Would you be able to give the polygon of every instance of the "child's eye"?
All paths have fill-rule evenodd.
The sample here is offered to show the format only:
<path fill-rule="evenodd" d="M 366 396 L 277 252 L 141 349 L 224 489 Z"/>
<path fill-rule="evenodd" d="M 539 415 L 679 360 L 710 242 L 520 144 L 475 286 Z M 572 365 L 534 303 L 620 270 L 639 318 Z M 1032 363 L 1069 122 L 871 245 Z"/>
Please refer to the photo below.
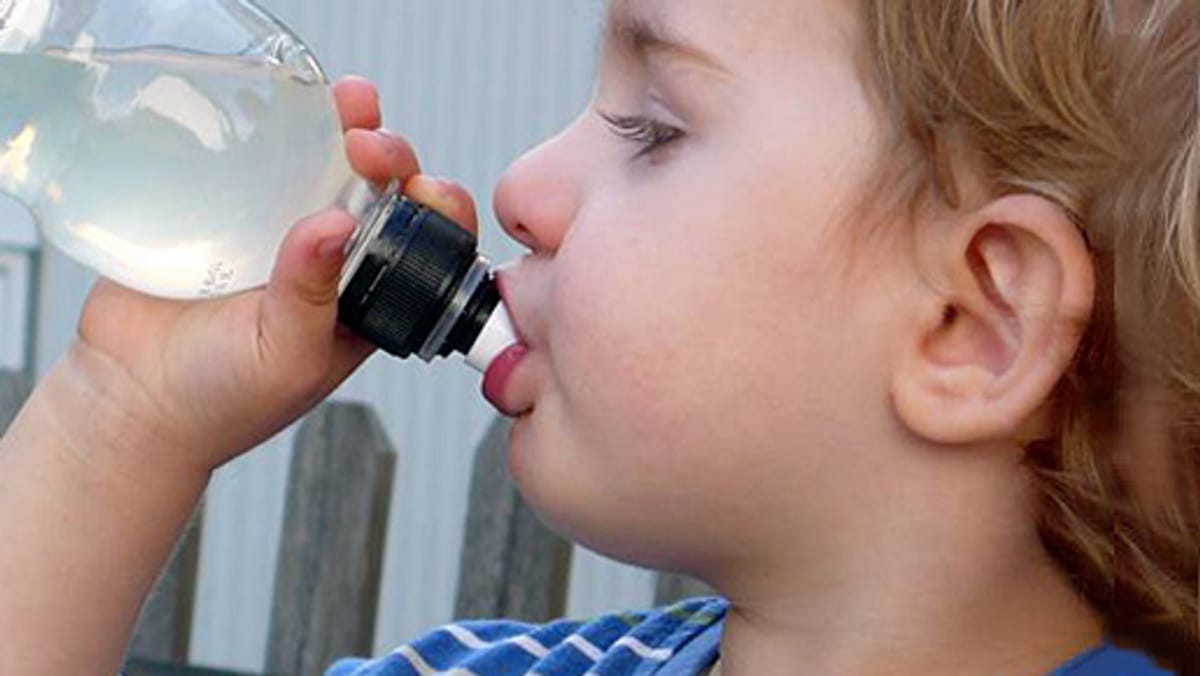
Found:
<path fill-rule="evenodd" d="M 637 143 L 641 146 L 634 159 L 644 157 L 678 140 L 684 136 L 683 130 L 657 120 L 647 117 L 614 115 L 601 112 L 600 115 L 615 134 L 624 139 Z"/>

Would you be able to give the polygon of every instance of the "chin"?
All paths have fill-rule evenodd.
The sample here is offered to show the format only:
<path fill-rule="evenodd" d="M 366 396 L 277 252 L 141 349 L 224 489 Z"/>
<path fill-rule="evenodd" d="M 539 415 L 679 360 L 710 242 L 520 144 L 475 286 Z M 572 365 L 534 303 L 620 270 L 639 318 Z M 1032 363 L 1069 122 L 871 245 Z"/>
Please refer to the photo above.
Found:
<path fill-rule="evenodd" d="M 508 432 L 506 455 L 509 473 L 523 494 L 523 486 L 530 471 L 537 463 L 536 459 L 527 457 L 533 453 L 534 440 L 531 428 L 537 409 L 520 415 L 513 419 Z"/>
<path fill-rule="evenodd" d="M 672 532 L 677 537 L 682 531 L 675 525 L 657 523 L 645 517 L 655 512 L 621 499 L 619 490 L 612 490 L 580 468 L 587 466 L 572 462 L 573 454 L 581 452 L 547 425 L 548 421 L 533 414 L 518 417 L 510 430 L 508 454 L 509 471 L 523 499 L 547 526 L 562 537 L 615 560 L 650 568 L 674 568 L 678 558 L 670 541 Z"/>

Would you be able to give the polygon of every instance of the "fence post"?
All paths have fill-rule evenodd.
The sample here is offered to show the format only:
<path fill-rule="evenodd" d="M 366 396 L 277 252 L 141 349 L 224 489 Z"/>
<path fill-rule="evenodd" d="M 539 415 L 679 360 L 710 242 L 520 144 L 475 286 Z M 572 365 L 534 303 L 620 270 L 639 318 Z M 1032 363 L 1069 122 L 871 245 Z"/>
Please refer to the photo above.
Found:
<path fill-rule="evenodd" d="M 461 619 L 486 617 L 518 619 L 533 622 L 545 622 L 563 615 L 572 548 L 570 544 L 546 528 L 521 498 L 507 471 L 506 457 L 508 422 L 498 418 L 490 427 L 477 451 L 470 490 L 470 501 L 461 558 L 455 617 Z"/>
<path fill-rule="evenodd" d="M 372 649 L 386 528 L 396 456 L 373 409 L 361 404 L 334 403 L 322 405 L 306 418 L 298 434 L 290 472 L 270 623 L 266 670 L 271 674 L 320 674 L 335 658 L 351 655 L 368 655 Z"/>
<path fill-rule="evenodd" d="M 24 374 L 8 370 L 0 370 L 0 432 L 6 431 L 16 417 L 30 394 L 30 383 Z"/>

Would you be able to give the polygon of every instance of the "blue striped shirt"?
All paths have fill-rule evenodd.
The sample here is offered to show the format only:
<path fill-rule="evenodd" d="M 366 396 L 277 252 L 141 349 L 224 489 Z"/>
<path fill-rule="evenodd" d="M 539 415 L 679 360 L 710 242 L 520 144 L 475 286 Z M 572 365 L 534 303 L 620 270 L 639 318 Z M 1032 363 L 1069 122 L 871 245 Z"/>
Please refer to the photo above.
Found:
<path fill-rule="evenodd" d="M 343 659 L 330 668 L 325 676 L 425 676 L 432 674 L 462 676 L 694 676 L 704 673 L 717 660 L 722 626 L 729 604 L 720 598 L 692 599 L 660 610 L 605 615 L 585 622 L 563 620 L 545 625 L 533 625 L 509 621 L 467 621 L 441 627 L 377 660 Z M 1048 676 L 1169 676 L 1169 672 L 1156 668 L 1144 655 L 1105 643 L 1076 657 Z"/>

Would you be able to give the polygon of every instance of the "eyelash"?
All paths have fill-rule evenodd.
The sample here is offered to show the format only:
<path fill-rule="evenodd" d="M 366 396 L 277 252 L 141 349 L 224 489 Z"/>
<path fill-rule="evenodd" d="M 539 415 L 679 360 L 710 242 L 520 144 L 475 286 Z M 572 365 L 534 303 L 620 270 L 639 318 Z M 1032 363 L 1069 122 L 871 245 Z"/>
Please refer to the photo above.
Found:
<path fill-rule="evenodd" d="M 601 112 L 600 115 L 616 135 L 626 140 L 637 143 L 641 146 L 634 159 L 639 159 L 644 157 L 682 138 L 685 134 L 681 129 L 651 118 L 639 116 L 626 116 L 610 114 Z"/>

